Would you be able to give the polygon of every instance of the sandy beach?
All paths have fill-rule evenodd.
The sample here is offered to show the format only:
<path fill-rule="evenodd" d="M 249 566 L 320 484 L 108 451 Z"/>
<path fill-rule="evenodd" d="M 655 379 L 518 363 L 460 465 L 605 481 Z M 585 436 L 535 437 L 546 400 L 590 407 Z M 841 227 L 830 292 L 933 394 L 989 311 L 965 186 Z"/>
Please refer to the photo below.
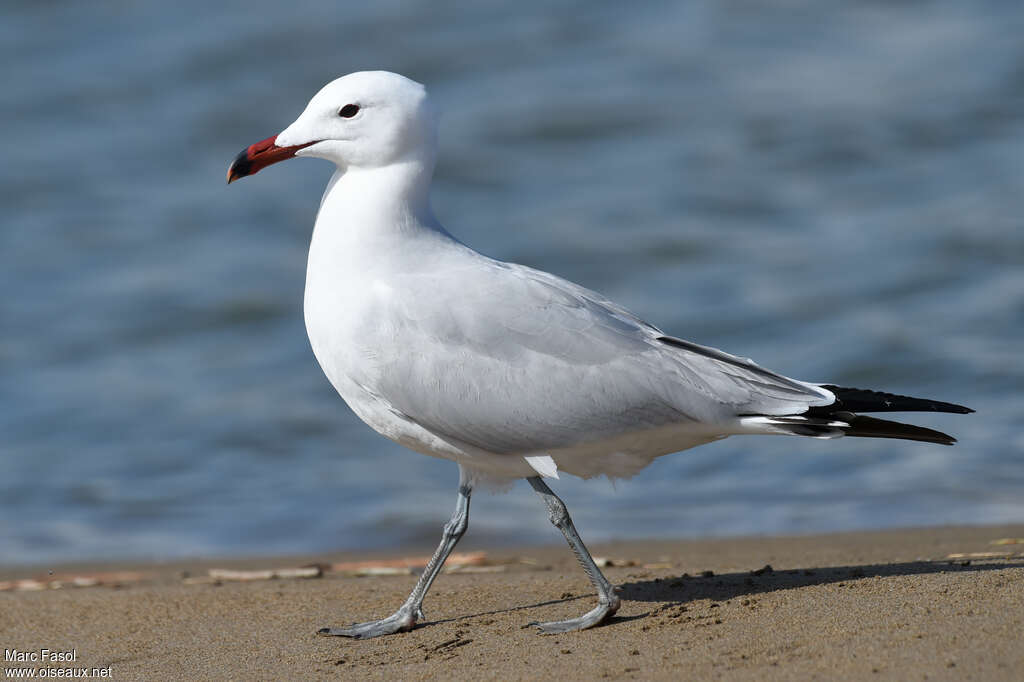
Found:
<path fill-rule="evenodd" d="M 565 546 L 491 550 L 471 543 L 459 547 L 464 568 L 440 576 L 425 604 L 427 620 L 411 632 L 363 642 L 315 636 L 317 628 L 388 615 L 405 597 L 416 577 L 403 567 L 415 553 L 179 562 L 171 564 L 62 566 L 33 569 L 10 567 L 0 570 L 0 638 L 5 650 L 7 675 L 17 668 L 57 671 L 81 668 L 119 680 L 202 679 L 685 679 L 792 680 L 797 679 L 1024 680 L 1024 525 L 864 532 L 815 536 L 617 543 L 592 547 L 623 599 L 622 609 L 609 624 L 584 632 L 544 637 L 523 626 L 530 621 L 574 616 L 590 607 L 591 589 Z M 74 660 L 54 661 L 55 652 L 71 652 Z"/>

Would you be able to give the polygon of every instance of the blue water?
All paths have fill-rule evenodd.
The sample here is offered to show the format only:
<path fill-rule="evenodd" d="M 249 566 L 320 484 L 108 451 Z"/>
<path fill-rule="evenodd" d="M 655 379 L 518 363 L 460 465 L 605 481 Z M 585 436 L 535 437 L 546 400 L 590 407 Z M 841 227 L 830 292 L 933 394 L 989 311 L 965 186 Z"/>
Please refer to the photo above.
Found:
<path fill-rule="evenodd" d="M 455 500 L 456 466 L 405 451 L 363 426 L 328 386 L 308 348 L 301 315 L 305 254 L 317 203 L 331 170 L 324 161 L 295 160 L 226 188 L 224 172 L 238 149 L 284 129 L 323 82 L 363 67 L 395 70 L 428 84 L 444 112 L 434 210 L 453 233 L 487 254 L 556 272 L 606 294 L 673 334 L 725 349 L 792 376 L 961 402 L 979 410 L 974 416 L 922 415 L 916 421 L 958 435 L 956 448 L 892 441 L 735 438 L 662 459 L 629 482 L 562 480 L 557 485 L 587 540 L 820 531 L 893 526 L 1024 521 L 1024 40 L 1024 5 L 1018 2 L 841 2 L 539 3 L 212 3 L 12 2 L 0 6 L 0 129 L 4 139 L 0 181 L 0 563 L 320 551 L 432 543 Z M 481 544 L 560 541 L 534 494 L 521 483 L 506 495 L 477 495 L 469 537 Z"/>

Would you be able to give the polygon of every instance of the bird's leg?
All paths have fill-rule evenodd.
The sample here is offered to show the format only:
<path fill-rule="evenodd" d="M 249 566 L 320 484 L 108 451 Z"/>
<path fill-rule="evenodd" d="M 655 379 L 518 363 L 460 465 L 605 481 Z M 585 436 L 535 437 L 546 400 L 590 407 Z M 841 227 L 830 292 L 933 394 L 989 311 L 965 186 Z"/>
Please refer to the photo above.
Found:
<path fill-rule="evenodd" d="M 577 532 L 565 504 L 546 484 L 540 476 L 527 478 L 529 483 L 544 501 L 548 509 L 551 522 L 561 530 L 581 565 L 598 592 L 598 604 L 594 609 L 579 617 L 562 621 L 536 622 L 529 624 L 537 627 L 543 634 L 553 634 L 585 629 L 598 625 L 613 615 L 620 607 L 620 599 L 614 592 L 612 586 L 601 572 Z"/>
<path fill-rule="evenodd" d="M 431 558 L 408 598 L 394 614 L 381 620 L 355 624 L 348 627 L 338 628 L 323 628 L 318 631 L 319 635 L 340 636 L 362 639 L 411 630 L 419 620 L 423 620 L 422 603 L 426 594 L 445 561 L 468 527 L 468 515 L 472 484 L 471 479 L 460 466 L 460 480 L 456 508 L 451 518 L 444 526 L 441 543 Z"/>

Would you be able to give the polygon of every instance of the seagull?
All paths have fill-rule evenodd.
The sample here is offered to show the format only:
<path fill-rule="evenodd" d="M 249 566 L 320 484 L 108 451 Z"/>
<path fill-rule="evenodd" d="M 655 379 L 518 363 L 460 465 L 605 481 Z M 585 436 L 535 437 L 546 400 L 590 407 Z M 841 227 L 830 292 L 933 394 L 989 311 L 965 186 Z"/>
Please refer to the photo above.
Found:
<path fill-rule="evenodd" d="M 384 619 L 319 630 L 318 634 L 364 639 L 410 630 L 425 619 L 421 604 L 443 564 L 468 527 L 469 498 L 476 483 L 526 479 L 541 498 L 597 592 L 598 605 L 580 617 L 532 624 L 545 634 L 582 630 L 608 621 L 621 601 L 581 540 L 566 507 L 546 482 L 564 472 L 581 477 L 631 477 L 659 457 L 734 435 L 769 434 L 828 439 L 843 437 L 893 438 L 952 445 L 955 438 L 934 430 L 860 414 L 921 410 L 965 414 L 974 410 L 950 403 L 792 379 L 759 366 L 751 360 L 671 336 L 598 293 L 549 273 L 485 256 L 453 237 L 433 215 L 429 195 L 437 150 L 437 112 L 423 84 L 384 70 L 351 73 L 327 84 L 313 97 L 299 117 L 279 134 L 244 148 L 229 167 L 228 184 L 291 157 L 315 157 L 337 165 L 320 203 L 309 248 L 303 315 L 312 349 L 327 378 L 357 416 L 381 434 L 414 451 L 457 462 L 460 473 L 456 506 L 437 548 L 405 603 Z"/>

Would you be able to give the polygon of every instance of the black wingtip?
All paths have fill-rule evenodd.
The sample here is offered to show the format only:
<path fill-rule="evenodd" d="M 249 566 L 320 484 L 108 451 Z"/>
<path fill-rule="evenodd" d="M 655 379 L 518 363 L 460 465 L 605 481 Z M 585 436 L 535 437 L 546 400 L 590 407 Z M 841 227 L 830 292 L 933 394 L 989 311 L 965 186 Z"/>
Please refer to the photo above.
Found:
<path fill-rule="evenodd" d="M 832 413 L 838 410 L 856 413 L 869 412 L 937 412 L 961 414 L 975 413 L 973 409 L 957 404 L 934 400 L 916 398 L 878 391 L 828 385 L 821 386 L 834 393 L 837 399 L 834 404 L 811 409 Z"/>
<path fill-rule="evenodd" d="M 866 416 L 856 415 L 847 420 L 850 425 L 844 429 L 846 436 L 910 440 L 950 446 L 957 442 L 956 438 L 945 433 L 924 427 Z"/>

